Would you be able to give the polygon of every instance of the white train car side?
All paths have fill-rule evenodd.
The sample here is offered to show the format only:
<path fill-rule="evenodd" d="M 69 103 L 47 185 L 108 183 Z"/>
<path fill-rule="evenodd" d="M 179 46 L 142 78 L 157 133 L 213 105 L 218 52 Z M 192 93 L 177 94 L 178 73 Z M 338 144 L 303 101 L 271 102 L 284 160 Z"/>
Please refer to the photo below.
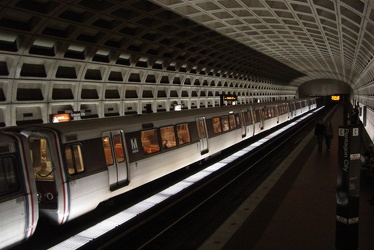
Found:
<path fill-rule="evenodd" d="M 35 231 L 39 216 L 37 194 L 31 166 L 31 162 L 28 156 L 28 144 L 26 138 L 20 135 L 7 133 L 9 134 L 0 134 L 0 230 L 1 234 L 0 249 L 10 247 L 31 237 Z"/>
<path fill-rule="evenodd" d="M 283 123 L 316 107 L 316 101 L 312 99 L 208 108 L 149 114 L 84 120 L 67 123 L 34 125 L 5 129 L 11 132 L 0 133 L 2 143 L 7 141 L 16 145 L 20 145 L 18 150 L 6 152 L 3 155 L 11 155 L 29 176 L 29 195 L 27 199 L 33 204 L 33 211 L 25 211 L 33 218 L 32 223 L 28 222 L 28 237 L 33 233 L 39 215 L 34 213 L 39 208 L 40 215 L 48 218 L 53 223 L 62 224 L 95 209 L 100 203 L 157 179 L 186 166 L 218 154 L 223 150 L 244 140 Z M 6 200 L 2 199 L 0 206 L 2 216 Z M 6 168 L 7 164 L 3 159 L 0 169 Z M 38 193 L 38 204 L 36 201 L 35 188 Z"/>

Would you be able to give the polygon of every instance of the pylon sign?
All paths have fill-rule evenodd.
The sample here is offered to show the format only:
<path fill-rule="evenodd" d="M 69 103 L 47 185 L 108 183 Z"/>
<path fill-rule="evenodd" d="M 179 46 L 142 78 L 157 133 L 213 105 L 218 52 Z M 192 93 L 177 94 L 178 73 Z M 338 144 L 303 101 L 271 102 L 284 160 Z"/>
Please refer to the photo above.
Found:
<path fill-rule="evenodd" d="M 360 176 L 360 163 L 361 165 L 360 156 L 360 138 L 361 134 L 359 126 L 340 126 L 338 136 L 339 134 L 338 168 L 338 172 L 336 196 L 337 205 L 336 220 L 336 230 L 335 249 L 358 249 L 358 234 L 359 212 L 359 198 Z"/>

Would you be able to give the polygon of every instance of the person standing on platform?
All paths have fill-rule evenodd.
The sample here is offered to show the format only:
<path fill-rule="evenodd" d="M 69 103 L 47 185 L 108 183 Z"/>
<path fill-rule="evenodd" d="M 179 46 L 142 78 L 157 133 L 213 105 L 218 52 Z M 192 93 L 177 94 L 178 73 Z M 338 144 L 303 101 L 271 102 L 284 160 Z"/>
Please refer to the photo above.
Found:
<path fill-rule="evenodd" d="M 320 152 L 322 151 L 323 141 L 325 136 L 326 128 L 323 122 L 323 119 L 321 118 L 316 125 L 314 133 L 315 137 L 316 136 L 318 147 L 318 151 Z"/>
<path fill-rule="evenodd" d="M 356 125 L 358 123 L 359 119 L 358 120 L 359 111 L 357 107 L 355 107 L 352 109 L 351 116 L 351 123 L 352 125 Z"/>
<path fill-rule="evenodd" d="M 361 155 L 362 157 L 363 165 L 363 169 L 367 170 L 365 171 L 373 172 L 374 170 L 374 144 L 370 144 L 368 147 L 368 150 Z M 374 195 L 372 198 L 368 200 L 371 205 L 374 205 Z"/>
<path fill-rule="evenodd" d="M 325 125 L 325 141 L 328 153 L 330 151 L 331 141 L 333 137 L 333 130 L 332 126 L 331 121 L 327 121 Z"/>
<path fill-rule="evenodd" d="M 363 166 L 374 170 L 374 144 L 370 144 L 368 147 L 367 151 L 366 151 L 363 153 L 362 154 L 363 159 L 362 159 L 364 163 Z"/>

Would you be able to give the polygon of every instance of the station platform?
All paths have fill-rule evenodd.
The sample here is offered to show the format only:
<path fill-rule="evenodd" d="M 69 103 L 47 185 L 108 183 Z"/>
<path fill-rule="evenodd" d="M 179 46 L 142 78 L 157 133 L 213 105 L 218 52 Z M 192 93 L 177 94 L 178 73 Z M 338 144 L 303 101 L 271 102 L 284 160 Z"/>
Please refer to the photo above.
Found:
<path fill-rule="evenodd" d="M 335 241 L 336 237 L 336 216 L 337 212 L 336 193 L 338 166 L 338 127 L 343 125 L 343 106 L 337 105 L 330 117 L 324 118 L 330 120 L 334 129 L 334 137 L 331 145 L 331 149 L 328 153 L 325 144 L 322 152 L 318 152 L 314 131 L 304 138 L 292 153 L 262 185 L 226 221 L 199 249 L 256 249 L 260 250 L 267 249 L 304 249 L 337 249 Z M 374 194 L 374 178 L 370 179 L 361 178 L 359 204 L 358 244 L 357 249 L 365 250 L 374 249 L 374 207 L 368 201 Z M 363 143 L 361 147 L 364 152 L 365 148 Z"/>

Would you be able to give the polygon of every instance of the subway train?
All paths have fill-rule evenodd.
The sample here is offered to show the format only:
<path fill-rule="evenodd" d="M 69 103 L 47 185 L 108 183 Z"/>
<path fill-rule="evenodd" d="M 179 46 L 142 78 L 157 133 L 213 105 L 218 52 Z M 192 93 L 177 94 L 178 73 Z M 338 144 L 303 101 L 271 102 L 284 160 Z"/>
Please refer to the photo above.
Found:
<path fill-rule="evenodd" d="M 39 216 L 38 206 L 37 191 L 31 160 L 29 156 L 30 151 L 27 138 L 19 134 L 13 133 L 0 133 L 0 221 L 0 230 L 1 234 L 0 243 L 0 249 L 16 244 L 30 237 L 35 231 Z"/>
<path fill-rule="evenodd" d="M 48 218 L 52 223 L 63 224 L 94 209 L 101 203 L 113 197 L 133 189 L 194 163 L 212 157 L 227 148 L 244 140 L 305 113 L 317 107 L 316 97 L 296 100 L 277 102 L 215 107 L 138 115 L 82 120 L 63 123 L 53 123 L 6 128 L 0 130 L 0 229 L 1 233 L 0 248 L 5 248 L 17 244 L 31 236 L 35 230 L 39 216 Z"/>

